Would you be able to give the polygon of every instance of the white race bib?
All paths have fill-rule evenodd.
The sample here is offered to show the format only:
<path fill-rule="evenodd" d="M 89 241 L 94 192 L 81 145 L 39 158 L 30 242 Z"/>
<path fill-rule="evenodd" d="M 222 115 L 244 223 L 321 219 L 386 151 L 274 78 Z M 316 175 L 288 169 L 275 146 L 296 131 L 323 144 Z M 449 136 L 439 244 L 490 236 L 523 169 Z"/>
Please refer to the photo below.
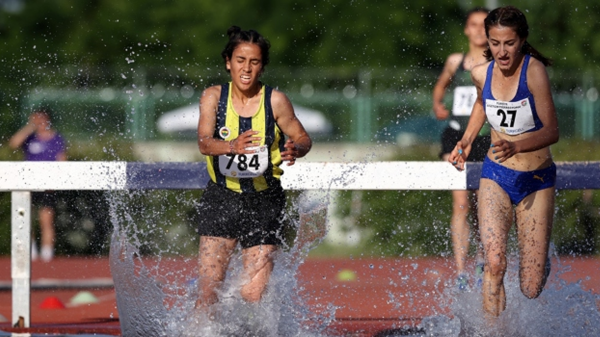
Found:
<path fill-rule="evenodd" d="M 528 131 L 535 128 L 534 115 L 528 98 L 515 102 L 510 102 L 491 100 L 487 99 L 485 103 L 486 109 L 486 115 L 489 123 L 496 131 L 510 135 L 517 135 Z"/>
<path fill-rule="evenodd" d="M 475 86 L 459 86 L 454 89 L 454 96 L 453 101 L 452 114 L 456 116 L 470 116 L 477 97 L 477 90 Z"/>
<path fill-rule="evenodd" d="M 249 154 L 239 154 L 235 155 L 231 154 L 219 156 L 219 169 L 222 174 L 229 177 L 240 178 L 252 178 L 261 176 L 267 169 L 269 161 L 268 150 L 266 145 L 251 148 L 257 152 Z"/>

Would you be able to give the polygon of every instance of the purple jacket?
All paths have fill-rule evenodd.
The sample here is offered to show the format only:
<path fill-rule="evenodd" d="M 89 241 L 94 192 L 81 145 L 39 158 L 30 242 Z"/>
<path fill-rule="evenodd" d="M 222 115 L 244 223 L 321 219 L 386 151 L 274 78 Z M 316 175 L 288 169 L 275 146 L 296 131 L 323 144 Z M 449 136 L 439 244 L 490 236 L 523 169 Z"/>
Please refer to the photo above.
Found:
<path fill-rule="evenodd" d="M 58 155 L 65 152 L 65 146 L 63 138 L 60 134 L 56 133 L 54 137 L 48 140 L 40 140 L 34 132 L 25 141 L 22 146 L 25 154 L 25 160 L 30 161 L 56 161 Z"/>

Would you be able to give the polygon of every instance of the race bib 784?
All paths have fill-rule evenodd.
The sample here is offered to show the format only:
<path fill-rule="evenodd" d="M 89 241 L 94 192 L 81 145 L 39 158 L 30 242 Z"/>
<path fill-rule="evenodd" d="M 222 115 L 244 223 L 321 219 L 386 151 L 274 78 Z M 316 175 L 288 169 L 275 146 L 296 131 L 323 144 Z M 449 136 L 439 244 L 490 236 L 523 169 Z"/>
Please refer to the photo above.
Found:
<path fill-rule="evenodd" d="M 267 145 L 259 146 L 255 147 L 255 153 L 245 154 L 228 154 L 219 156 L 219 169 L 222 174 L 229 177 L 240 178 L 252 178 L 261 176 L 267 169 L 269 160 L 268 156 Z"/>

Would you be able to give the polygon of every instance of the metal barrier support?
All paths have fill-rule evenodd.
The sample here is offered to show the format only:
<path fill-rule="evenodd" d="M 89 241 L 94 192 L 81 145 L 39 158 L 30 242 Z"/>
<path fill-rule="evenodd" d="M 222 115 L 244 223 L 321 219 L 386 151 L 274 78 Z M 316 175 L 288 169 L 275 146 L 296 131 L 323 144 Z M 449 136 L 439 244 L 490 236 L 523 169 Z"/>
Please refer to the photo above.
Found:
<path fill-rule="evenodd" d="M 16 326 L 23 327 L 30 327 L 30 290 L 31 266 L 31 192 L 16 191 L 11 193 L 11 266 L 12 288 L 12 321 Z"/>

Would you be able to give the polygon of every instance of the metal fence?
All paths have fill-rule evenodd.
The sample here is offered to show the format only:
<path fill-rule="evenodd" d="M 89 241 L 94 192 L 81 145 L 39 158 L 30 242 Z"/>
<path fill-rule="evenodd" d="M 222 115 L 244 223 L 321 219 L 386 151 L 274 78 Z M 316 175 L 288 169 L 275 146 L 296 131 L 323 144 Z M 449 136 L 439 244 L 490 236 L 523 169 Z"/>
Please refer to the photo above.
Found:
<path fill-rule="evenodd" d="M 417 135 L 420 141 L 437 142 L 440 130 L 445 126 L 445 122 L 435 120 L 431 111 L 431 91 L 438 74 L 437 70 L 427 69 L 374 69 L 368 70 L 295 68 L 269 68 L 265 75 L 265 83 L 276 85 L 289 96 L 293 103 L 319 111 L 333 124 L 331 133 L 315 135 L 320 141 L 369 142 L 395 142 L 402 133 Z M 24 94 L 21 100 L 21 118 L 24 123 L 33 106 L 46 105 L 52 107 L 56 116 L 55 124 L 68 138 L 83 140 L 105 135 L 138 141 L 169 139 L 191 139 L 190 133 L 162 134 L 157 131 L 156 122 L 161 115 L 179 107 L 198 104 L 200 91 L 208 85 L 228 81 L 227 72 L 212 70 L 204 73 L 190 74 L 166 81 L 147 76 L 145 78 L 138 76 L 135 83 L 126 84 L 122 87 L 36 88 Z M 585 140 L 600 139 L 600 102 L 594 80 L 585 74 L 558 73 L 556 69 L 549 68 L 562 138 L 577 137 Z M 140 71 L 144 74 L 153 74 L 153 71 Z"/>

